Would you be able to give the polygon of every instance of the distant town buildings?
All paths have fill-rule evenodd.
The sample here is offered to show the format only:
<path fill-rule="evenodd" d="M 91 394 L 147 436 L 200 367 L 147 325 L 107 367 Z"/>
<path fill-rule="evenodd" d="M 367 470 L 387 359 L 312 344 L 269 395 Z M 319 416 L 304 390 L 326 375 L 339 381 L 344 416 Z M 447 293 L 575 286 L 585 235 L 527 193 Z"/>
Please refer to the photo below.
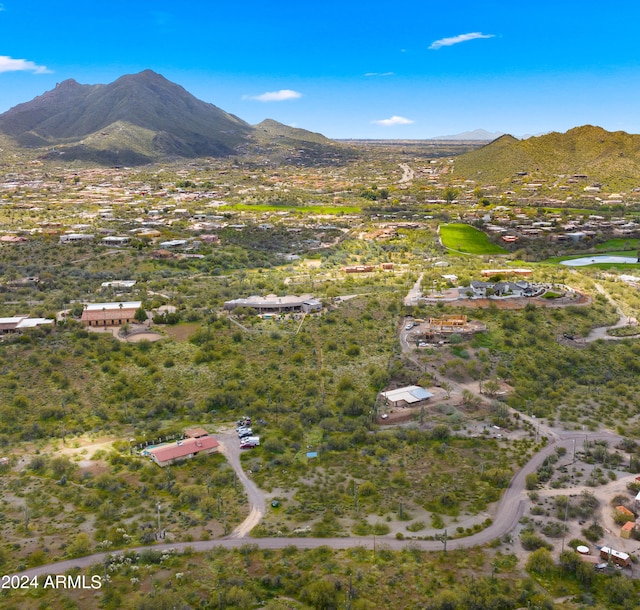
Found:
<path fill-rule="evenodd" d="M 377 266 L 373 265 L 359 265 L 343 267 L 342 271 L 346 273 L 364 273 L 371 272 L 378 268 L 384 270 L 392 270 L 394 267 L 394 263 L 383 263 Z"/>

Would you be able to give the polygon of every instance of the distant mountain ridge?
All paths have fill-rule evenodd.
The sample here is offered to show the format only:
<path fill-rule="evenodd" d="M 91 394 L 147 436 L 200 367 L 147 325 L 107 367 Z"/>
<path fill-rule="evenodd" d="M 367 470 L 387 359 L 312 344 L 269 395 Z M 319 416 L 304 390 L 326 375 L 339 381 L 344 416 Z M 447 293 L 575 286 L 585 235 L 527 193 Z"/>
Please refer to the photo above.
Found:
<path fill-rule="evenodd" d="M 82 85 L 72 79 L 61 82 L 53 89 L 0 115 L 0 133 L 10 136 L 19 146 L 46 149 L 45 156 L 63 155 L 65 159 L 77 159 L 106 164 L 141 164 L 172 157 L 226 156 L 236 154 L 253 141 L 259 130 L 241 119 L 195 97 L 183 88 L 151 70 L 146 70 L 137 74 L 123 76 L 108 85 Z M 292 140 L 305 141 L 305 134 L 309 134 L 308 141 L 316 145 L 323 137 L 325 145 L 331 142 L 322 136 L 284 126 L 275 121 L 267 122 L 265 129 L 275 137 L 283 135 Z"/>
<path fill-rule="evenodd" d="M 468 131 L 453 135 L 438 136 L 430 139 L 435 140 L 440 140 L 455 141 L 459 140 L 478 141 L 492 141 L 503 135 L 505 135 L 504 132 L 490 132 L 483 129 L 477 129 L 472 131 Z"/>
<path fill-rule="evenodd" d="M 615 180 L 618 185 L 631 187 L 640 185 L 640 135 L 626 133 L 621 131 L 609 132 L 598 126 L 585 125 L 571 129 L 565 133 L 553 132 L 521 141 L 509 135 L 505 135 L 479 149 L 466 153 L 455 159 L 455 173 L 466 178 L 486 182 L 508 182 L 517 174 L 534 173 L 538 176 L 551 175 L 555 176 L 577 174 L 585 175 L 594 182 L 606 182 Z"/>
<path fill-rule="evenodd" d="M 312 132 L 300 128 L 288 126 L 271 119 L 267 119 L 256 125 L 255 129 L 271 136 L 286 138 L 293 140 L 298 140 L 308 142 L 314 142 L 322 144 L 329 144 L 333 142 L 320 133 Z"/>

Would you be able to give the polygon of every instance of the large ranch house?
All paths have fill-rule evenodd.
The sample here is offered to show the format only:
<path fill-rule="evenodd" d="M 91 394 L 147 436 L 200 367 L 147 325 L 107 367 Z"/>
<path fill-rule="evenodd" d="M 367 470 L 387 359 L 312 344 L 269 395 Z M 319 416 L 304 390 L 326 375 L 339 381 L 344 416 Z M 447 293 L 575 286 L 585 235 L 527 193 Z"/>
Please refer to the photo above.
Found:
<path fill-rule="evenodd" d="M 86 304 L 80 320 L 83 325 L 96 327 L 115 326 L 120 326 L 135 322 L 135 312 L 143 305 L 140 301 L 122 302 L 100 303 Z"/>
<path fill-rule="evenodd" d="M 209 435 L 207 431 L 201 428 L 185 430 L 185 438 L 174 442 L 161 445 L 156 447 L 145 449 L 141 454 L 147 456 L 159 466 L 164 467 L 182 461 L 194 458 L 198 454 L 205 455 L 215 453 L 219 450 L 219 444 L 215 438 Z"/>
<path fill-rule="evenodd" d="M 306 295 L 296 296 L 289 295 L 285 296 L 269 295 L 264 297 L 260 296 L 253 296 L 231 300 L 224 303 L 224 310 L 232 310 L 238 307 L 244 307 L 253 309 L 260 314 L 269 313 L 287 313 L 302 312 L 307 313 L 318 312 L 322 310 L 322 303 L 311 295 L 307 294 Z"/>

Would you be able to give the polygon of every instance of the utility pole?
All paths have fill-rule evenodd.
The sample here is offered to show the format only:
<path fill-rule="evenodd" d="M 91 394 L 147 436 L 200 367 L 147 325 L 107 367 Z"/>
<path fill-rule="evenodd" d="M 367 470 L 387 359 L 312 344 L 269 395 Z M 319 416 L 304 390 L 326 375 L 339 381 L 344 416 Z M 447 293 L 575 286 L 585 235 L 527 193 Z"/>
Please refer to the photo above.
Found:
<path fill-rule="evenodd" d="M 564 552 L 564 548 L 566 533 L 566 524 L 568 512 L 569 505 L 570 501 L 568 497 L 567 498 L 567 502 L 565 508 L 565 513 L 563 523 L 563 532 L 561 549 L 561 553 Z"/>
<path fill-rule="evenodd" d="M 359 509 L 358 506 L 358 484 L 357 484 L 354 479 L 354 489 L 353 493 L 354 497 L 354 505 L 356 516 L 357 518 Z"/>

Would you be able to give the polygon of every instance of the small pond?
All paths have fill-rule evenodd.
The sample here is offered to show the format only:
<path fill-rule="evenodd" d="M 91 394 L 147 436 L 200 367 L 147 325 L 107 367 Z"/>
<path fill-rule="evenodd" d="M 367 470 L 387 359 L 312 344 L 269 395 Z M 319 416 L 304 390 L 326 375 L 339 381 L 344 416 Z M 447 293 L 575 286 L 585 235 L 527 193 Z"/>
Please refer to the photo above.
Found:
<path fill-rule="evenodd" d="M 638 257 L 613 256 L 603 255 L 598 256 L 595 256 L 579 258 L 561 261 L 560 264 L 570 266 L 586 266 L 599 263 L 638 263 Z"/>

